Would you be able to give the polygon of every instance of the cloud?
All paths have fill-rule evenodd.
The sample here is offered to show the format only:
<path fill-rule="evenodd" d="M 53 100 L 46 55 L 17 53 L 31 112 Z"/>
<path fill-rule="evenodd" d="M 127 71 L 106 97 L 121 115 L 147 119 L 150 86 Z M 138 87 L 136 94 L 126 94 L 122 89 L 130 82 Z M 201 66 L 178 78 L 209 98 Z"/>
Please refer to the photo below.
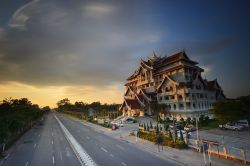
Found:
<path fill-rule="evenodd" d="M 19 8 L 12 16 L 8 23 L 9 27 L 14 28 L 21 30 L 26 30 L 27 26 L 26 24 L 29 19 L 30 16 L 29 15 L 33 13 L 34 13 L 33 7 L 40 1 L 38 0 L 33 0 Z"/>
<path fill-rule="evenodd" d="M 117 9 L 112 5 L 105 4 L 99 3 L 91 3 L 93 4 L 84 5 L 82 9 L 83 11 L 83 16 L 91 17 L 96 18 L 101 18 L 107 16 L 111 14 L 114 14 L 114 11 Z"/>
<path fill-rule="evenodd" d="M 95 87 L 102 87 L 104 91 L 110 86 L 118 83 L 122 85 L 127 77 L 136 65 L 139 57 L 147 55 L 142 54 L 142 50 L 148 53 L 152 51 L 154 47 L 151 43 L 158 43 L 161 39 L 161 32 L 153 28 L 148 20 L 142 20 L 140 16 L 133 15 L 135 11 L 127 10 L 131 7 L 122 8 L 123 4 L 118 2 L 114 3 L 95 3 L 87 1 L 72 1 L 72 3 L 57 1 L 42 0 L 44 1 L 33 1 L 21 7 L 14 13 L 9 22 L 10 29 L 6 29 L 6 35 L 0 39 L 0 82 L 11 81 L 18 82 L 34 86 L 64 86 L 81 85 Z M 103 18 L 100 20 L 96 20 L 97 16 Z M 92 17 L 88 17 L 91 15 L 97 15 Z M 132 18 L 130 19 L 120 19 L 122 18 Z"/>

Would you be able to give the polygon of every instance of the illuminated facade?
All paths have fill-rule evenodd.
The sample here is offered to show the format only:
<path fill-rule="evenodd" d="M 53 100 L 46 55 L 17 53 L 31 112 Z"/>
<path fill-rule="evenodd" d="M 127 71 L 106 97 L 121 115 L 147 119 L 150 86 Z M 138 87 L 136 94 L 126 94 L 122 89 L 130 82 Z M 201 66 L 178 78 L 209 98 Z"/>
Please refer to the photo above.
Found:
<path fill-rule="evenodd" d="M 141 59 L 139 66 L 131 76 L 127 78 L 126 87 L 126 91 L 124 95 L 124 101 L 120 108 L 124 115 L 133 116 L 143 116 L 146 114 L 151 115 L 152 111 L 150 105 L 155 101 L 166 104 L 170 115 L 174 115 L 178 119 L 182 118 L 186 119 L 188 117 L 192 118 L 202 115 L 208 115 L 208 111 L 213 105 L 217 101 L 225 98 L 222 90 L 216 79 L 211 81 L 202 78 L 201 73 L 205 71 L 197 65 L 198 63 L 192 60 L 186 55 L 185 51 L 182 51 L 170 56 L 159 57 L 154 53 L 148 57 L 146 61 Z"/>

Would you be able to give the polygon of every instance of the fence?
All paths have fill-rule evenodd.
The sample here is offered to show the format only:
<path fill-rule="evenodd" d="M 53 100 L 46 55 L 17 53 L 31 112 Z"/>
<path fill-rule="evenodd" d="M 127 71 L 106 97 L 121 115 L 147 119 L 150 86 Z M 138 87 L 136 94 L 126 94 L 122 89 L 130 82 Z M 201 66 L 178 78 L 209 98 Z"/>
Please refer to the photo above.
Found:
<path fill-rule="evenodd" d="M 233 147 L 231 146 L 223 145 L 217 142 L 205 140 L 202 140 L 198 141 L 194 139 L 188 139 L 187 142 L 188 146 L 193 149 L 198 150 L 196 151 L 202 152 L 203 150 L 204 149 L 206 153 L 208 153 L 217 156 L 222 157 L 227 159 L 238 160 L 246 164 L 249 163 L 250 163 L 250 150 L 246 149 Z"/>

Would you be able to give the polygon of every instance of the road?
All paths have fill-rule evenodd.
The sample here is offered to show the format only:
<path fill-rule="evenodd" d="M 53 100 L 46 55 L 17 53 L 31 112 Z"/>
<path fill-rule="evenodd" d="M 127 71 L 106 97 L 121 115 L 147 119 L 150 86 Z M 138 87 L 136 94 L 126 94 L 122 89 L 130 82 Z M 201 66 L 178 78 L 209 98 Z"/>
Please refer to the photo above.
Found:
<path fill-rule="evenodd" d="M 97 165 L 104 166 L 110 166 L 114 165 L 117 166 L 122 165 L 120 166 L 150 165 L 179 165 L 175 162 L 170 160 L 165 160 L 147 152 L 141 150 L 126 142 L 114 138 L 96 131 L 89 127 L 77 121 L 75 121 L 63 115 L 54 113 L 50 113 L 37 125 L 25 134 L 19 141 L 20 142 L 10 155 L 8 159 L 4 162 L 4 165 L 9 166 L 41 166 L 57 165 L 64 166 L 76 166 L 81 165 L 66 137 L 63 131 L 55 117 L 56 116 L 80 145 L 88 154 Z"/>
<path fill-rule="evenodd" d="M 66 139 L 58 123 L 52 115 L 53 114 L 49 114 L 44 117 L 42 121 L 41 121 L 21 138 L 20 139 L 18 144 L 8 158 L 4 163 L 4 165 L 9 166 L 44 166 L 57 165 L 68 166 L 70 165 L 79 166 L 80 164 L 69 144 Z"/>

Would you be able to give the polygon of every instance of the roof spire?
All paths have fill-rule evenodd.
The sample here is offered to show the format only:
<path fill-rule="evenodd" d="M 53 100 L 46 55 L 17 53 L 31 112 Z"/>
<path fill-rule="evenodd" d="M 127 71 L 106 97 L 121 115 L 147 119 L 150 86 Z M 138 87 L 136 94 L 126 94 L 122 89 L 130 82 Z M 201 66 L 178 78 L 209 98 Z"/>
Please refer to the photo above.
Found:
<path fill-rule="evenodd" d="M 154 50 L 151 55 L 150 53 L 149 57 L 148 55 L 149 60 L 154 61 L 158 58 Z"/>

